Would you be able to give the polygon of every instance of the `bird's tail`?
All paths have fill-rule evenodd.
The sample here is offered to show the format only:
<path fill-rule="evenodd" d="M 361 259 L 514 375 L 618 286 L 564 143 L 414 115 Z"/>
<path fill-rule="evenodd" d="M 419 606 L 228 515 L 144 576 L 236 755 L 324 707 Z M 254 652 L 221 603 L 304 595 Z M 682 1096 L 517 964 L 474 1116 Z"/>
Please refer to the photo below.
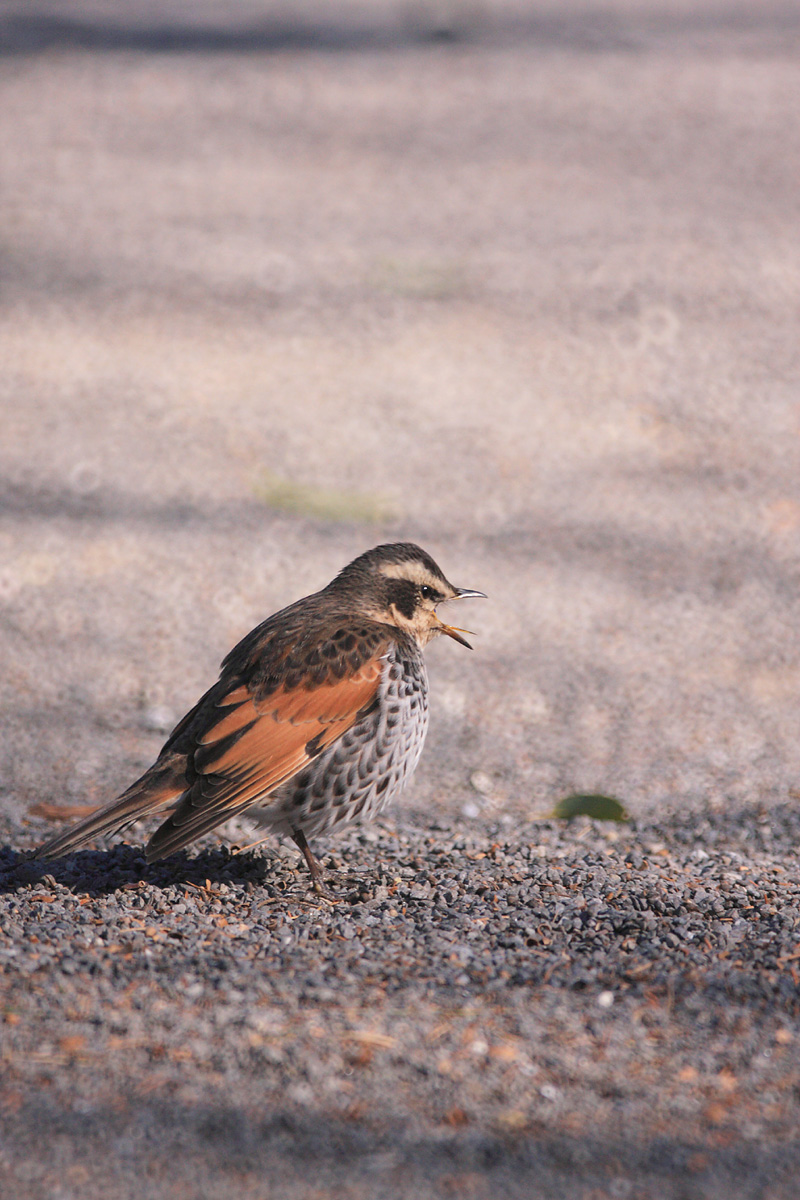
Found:
<path fill-rule="evenodd" d="M 36 851 L 35 858 L 54 858 L 67 854 L 99 836 L 119 832 L 138 819 L 172 806 L 179 798 L 186 787 L 186 755 L 170 754 L 157 762 L 119 797 L 48 841 Z"/>

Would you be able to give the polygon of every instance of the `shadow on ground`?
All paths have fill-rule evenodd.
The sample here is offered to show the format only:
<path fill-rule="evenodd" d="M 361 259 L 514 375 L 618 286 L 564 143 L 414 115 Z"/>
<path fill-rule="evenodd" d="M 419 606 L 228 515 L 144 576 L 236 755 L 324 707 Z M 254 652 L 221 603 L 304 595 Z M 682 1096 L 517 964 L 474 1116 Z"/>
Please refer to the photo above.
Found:
<path fill-rule="evenodd" d="M 293 1110 L 256 1115 L 231 1106 L 193 1107 L 171 1100 L 131 1097 L 123 1112 L 65 1112 L 41 1099 L 25 1103 L 4 1123 L 11 1168 L 25 1162 L 43 1186 L 69 1162 L 88 1163 L 80 1195 L 108 1200 L 129 1194 L 134 1169 L 140 1198 L 165 1196 L 172 1180 L 192 1181 L 198 1197 L 230 1193 L 242 1198 L 276 1194 L 302 1181 L 317 1196 L 426 1197 L 431 1195 L 529 1197 L 562 1198 L 564 1186 L 600 1189 L 591 1196 L 658 1196 L 663 1200 L 683 1198 L 758 1200 L 768 1194 L 776 1200 L 790 1196 L 800 1168 L 800 1142 L 768 1147 L 738 1144 L 705 1150 L 667 1138 L 647 1144 L 601 1140 L 591 1134 L 553 1136 L 526 1129 L 492 1133 L 445 1129 L 427 1136 L 401 1125 L 375 1124 L 357 1115 L 337 1116 Z M 49 1131 L 44 1146 L 38 1132 Z"/>
<path fill-rule="evenodd" d="M 0 55 L 38 54 L 56 49 L 75 49 L 103 53 L 134 51 L 154 53 L 237 54 L 276 53 L 290 51 L 362 51 L 416 48 L 421 43 L 487 42 L 491 45 L 517 47 L 522 40 L 542 49 L 565 48 L 586 52 L 614 50 L 636 52 L 651 38 L 679 45 L 697 38 L 729 34 L 784 39 L 800 31 L 800 15 L 795 4 L 781 3 L 753 5 L 741 4 L 709 11 L 675 10 L 670 6 L 625 17 L 588 6 L 568 12 L 484 12 L 480 5 L 398 5 L 395 19 L 379 12 L 371 20 L 343 18 L 337 21 L 304 14 L 256 21 L 192 22 L 166 16 L 155 22 L 128 13 L 127 19 L 107 19 L 81 14 L 79 4 L 75 16 L 43 12 L 32 14 L 13 8 L 0 17 Z"/>
<path fill-rule="evenodd" d="M 122 843 L 109 850 L 79 850 L 66 858 L 50 860 L 32 858 L 29 852 L 21 852 L 10 846 L 0 846 L 0 859 L 4 864 L 0 877 L 0 894 L 16 891 L 21 886 L 27 887 L 49 877 L 70 887 L 77 886 L 82 893 L 94 897 L 106 896 L 128 885 L 138 885 L 142 879 L 157 887 L 187 884 L 202 886 L 209 880 L 217 880 L 224 874 L 226 880 L 236 879 L 239 883 L 254 882 L 263 883 L 269 863 L 253 854 L 233 855 L 227 848 L 205 849 L 189 856 L 183 851 L 162 863 L 148 865 L 142 848 Z"/>

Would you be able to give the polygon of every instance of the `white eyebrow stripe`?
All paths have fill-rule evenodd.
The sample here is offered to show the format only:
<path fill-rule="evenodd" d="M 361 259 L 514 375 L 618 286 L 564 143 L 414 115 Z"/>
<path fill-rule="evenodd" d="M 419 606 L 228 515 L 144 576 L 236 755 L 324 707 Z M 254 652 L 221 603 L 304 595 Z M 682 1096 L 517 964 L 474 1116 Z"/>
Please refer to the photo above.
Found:
<path fill-rule="evenodd" d="M 406 580 L 421 585 L 426 584 L 433 587 L 440 592 L 442 588 L 442 581 L 433 576 L 431 572 L 421 563 L 412 561 L 401 563 L 395 563 L 385 564 L 380 567 L 380 571 L 385 577 Z"/>

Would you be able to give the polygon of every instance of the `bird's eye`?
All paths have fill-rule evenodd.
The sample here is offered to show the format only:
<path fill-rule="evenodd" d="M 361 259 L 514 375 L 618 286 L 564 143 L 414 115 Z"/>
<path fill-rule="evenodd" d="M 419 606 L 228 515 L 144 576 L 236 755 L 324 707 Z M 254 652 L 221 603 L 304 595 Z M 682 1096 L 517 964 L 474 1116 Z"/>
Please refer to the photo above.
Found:
<path fill-rule="evenodd" d="M 421 598 L 426 599 L 433 597 L 433 590 L 430 586 L 426 585 L 422 585 L 420 590 Z"/>

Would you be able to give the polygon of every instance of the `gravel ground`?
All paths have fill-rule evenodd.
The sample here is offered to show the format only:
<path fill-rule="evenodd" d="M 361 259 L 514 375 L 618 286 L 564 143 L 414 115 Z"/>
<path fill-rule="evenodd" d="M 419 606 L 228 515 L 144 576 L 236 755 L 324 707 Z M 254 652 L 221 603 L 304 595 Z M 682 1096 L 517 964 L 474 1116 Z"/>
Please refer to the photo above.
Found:
<path fill-rule="evenodd" d="M 44 833 L 43 820 L 10 830 L 2 861 L 3 1070 L 0 1091 L 4 1135 L 0 1170 L 7 1195 L 126 1197 L 180 1195 L 439 1196 L 549 1196 L 794 1198 L 800 1162 L 800 886 L 795 868 L 800 816 L 792 806 L 765 812 L 738 811 L 642 826 L 539 822 L 516 829 L 482 823 L 355 830 L 322 854 L 335 904 L 314 897 L 293 849 L 233 853 L 218 843 L 152 869 L 133 845 L 83 852 L 52 864 L 32 863 L 21 848 Z"/>
<path fill-rule="evenodd" d="M 0 1193 L 16 1200 L 228 1196 L 256 1200 L 512 1196 L 595 1200 L 796 1200 L 800 1173 L 798 851 L 800 590 L 800 207 L 800 9 L 790 0 L 237 0 L 0 0 L 0 338 L 0 1014 Z M 51 807 L 102 804 L 150 764 L 165 733 L 215 678 L 221 656 L 260 619 L 326 583 L 353 556 L 383 540 L 417 540 L 457 584 L 490 594 L 463 616 L 477 647 L 431 646 L 431 730 L 421 764 L 392 826 L 352 833 L 326 846 L 335 906 L 314 899 L 292 848 L 228 854 L 254 836 L 244 826 L 156 869 L 120 844 L 41 865 L 25 855 L 54 829 Z M 618 795 L 634 818 L 629 826 L 540 820 L 572 791 Z"/>

